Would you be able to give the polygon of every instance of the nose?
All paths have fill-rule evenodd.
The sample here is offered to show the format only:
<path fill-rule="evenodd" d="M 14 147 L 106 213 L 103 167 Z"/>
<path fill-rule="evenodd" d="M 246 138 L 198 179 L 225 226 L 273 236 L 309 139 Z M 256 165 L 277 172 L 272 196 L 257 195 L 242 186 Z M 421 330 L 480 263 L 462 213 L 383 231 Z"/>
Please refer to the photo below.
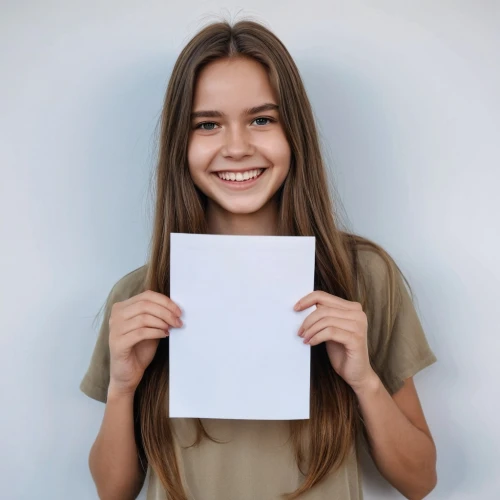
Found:
<path fill-rule="evenodd" d="M 248 155 L 253 154 L 254 148 L 250 139 L 250 135 L 244 126 L 237 125 L 233 127 L 228 127 L 224 137 L 224 142 L 221 153 L 224 157 L 228 157 L 236 159 L 240 159 Z"/>

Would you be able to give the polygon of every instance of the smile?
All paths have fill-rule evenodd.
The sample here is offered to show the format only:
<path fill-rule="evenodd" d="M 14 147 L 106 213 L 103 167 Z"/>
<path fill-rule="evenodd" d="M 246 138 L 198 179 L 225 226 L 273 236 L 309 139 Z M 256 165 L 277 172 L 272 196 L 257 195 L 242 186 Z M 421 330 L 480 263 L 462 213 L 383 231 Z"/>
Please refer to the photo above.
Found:
<path fill-rule="evenodd" d="M 250 170 L 243 172 L 229 172 L 231 171 L 223 172 L 216 172 L 217 175 L 221 180 L 233 182 L 237 183 L 250 181 L 255 179 L 259 177 L 265 169 L 253 169 L 255 170 Z"/>

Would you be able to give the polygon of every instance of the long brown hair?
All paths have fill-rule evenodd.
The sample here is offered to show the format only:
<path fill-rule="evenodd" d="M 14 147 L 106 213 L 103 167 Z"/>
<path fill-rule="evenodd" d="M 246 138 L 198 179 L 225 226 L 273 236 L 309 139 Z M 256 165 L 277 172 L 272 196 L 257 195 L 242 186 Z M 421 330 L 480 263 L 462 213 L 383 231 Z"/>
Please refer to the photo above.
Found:
<path fill-rule="evenodd" d="M 340 230 L 334 212 L 312 110 L 298 70 L 290 54 L 278 38 L 265 27 L 254 21 L 242 20 L 232 26 L 226 20 L 206 26 L 188 42 L 176 61 L 167 89 L 162 113 L 156 179 L 154 224 L 145 287 L 169 295 L 170 232 L 206 233 L 205 198 L 192 182 L 187 163 L 187 152 L 193 96 L 198 73 L 206 65 L 221 58 L 248 57 L 260 62 L 266 70 L 278 97 L 281 121 L 292 152 L 290 171 L 279 192 L 279 235 L 316 236 L 315 289 L 323 290 L 351 301 L 365 302 L 358 269 L 357 250 L 360 245 L 368 246 L 380 253 L 385 260 L 389 258 L 381 248 L 369 241 Z M 322 480 L 327 473 L 341 467 L 362 430 L 362 424 L 356 397 L 350 386 L 332 369 L 324 344 L 311 349 L 311 379 L 310 420 L 291 422 L 291 435 L 298 466 L 305 473 L 304 483 L 288 497 L 295 498 Z M 168 416 L 168 374 L 169 342 L 167 338 L 160 341 L 155 357 L 145 373 L 136 393 L 136 435 L 140 456 L 150 464 L 171 499 L 183 500 L 187 498 L 182 483 L 174 447 L 173 431 Z M 203 439 L 211 439 L 198 419 L 196 445 Z"/>

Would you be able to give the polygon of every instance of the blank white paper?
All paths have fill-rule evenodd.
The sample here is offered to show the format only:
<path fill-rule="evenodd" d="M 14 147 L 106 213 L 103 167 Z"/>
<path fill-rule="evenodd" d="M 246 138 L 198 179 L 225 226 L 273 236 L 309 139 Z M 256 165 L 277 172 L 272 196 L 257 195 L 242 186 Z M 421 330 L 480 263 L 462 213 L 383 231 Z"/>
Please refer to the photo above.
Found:
<path fill-rule="evenodd" d="M 310 349 L 297 334 L 303 321 L 316 307 L 300 312 L 293 311 L 294 303 L 314 290 L 315 237 L 242 236 L 208 235 L 172 233 L 171 238 L 171 262 L 170 297 L 182 310 L 183 328 L 172 328 L 169 339 L 169 370 L 170 384 L 169 405 L 170 417 L 275 420 L 308 419 L 310 394 Z"/>

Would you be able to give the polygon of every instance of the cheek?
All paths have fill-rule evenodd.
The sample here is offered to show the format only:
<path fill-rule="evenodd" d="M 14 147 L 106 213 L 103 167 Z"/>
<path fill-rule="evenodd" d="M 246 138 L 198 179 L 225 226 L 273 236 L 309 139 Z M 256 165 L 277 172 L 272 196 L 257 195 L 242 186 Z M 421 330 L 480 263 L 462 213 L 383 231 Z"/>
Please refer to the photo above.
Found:
<path fill-rule="evenodd" d="M 288 169 L 290 163 L 291 153 L 290 147 L 286 138 L 283 133 L 277 136 L 271 137 L 267 140 L 261 145 L 262 151 L 276 166 L 284 167 L 285 165 Z"/>
<path fill-rule="evenodd" d="M 195 160 L 195 156 L 194 151 L 195 153 L 195 149 L 193 146 L 193 141 L 190 139 L 188 143 L 187 154 L 187 158 L 189 170 L 192 175 L 192 167 L 194 164 Z"/>
<path fill-rule="evenodd" d="M 197 173 L 204 170 L 207 166 L 209 162 L 209 155 L 205 147 L 201 144 L 196 140 L 190 140 L 188 144 L 187 156 L 189 168 L 189 170 L 192 176 L 195 177 Z"/>
<path fill-rule="evenodd" d="M 289 173 L 291 160 L 291 151 L 288 142 L 284 139 L 280 140 L 282 141 L 277 141 L 273 144 L 272 149 L 269 153 L 269 157 L 276 168 L 276 173 L 280 181 L 282 183 Z"/>

